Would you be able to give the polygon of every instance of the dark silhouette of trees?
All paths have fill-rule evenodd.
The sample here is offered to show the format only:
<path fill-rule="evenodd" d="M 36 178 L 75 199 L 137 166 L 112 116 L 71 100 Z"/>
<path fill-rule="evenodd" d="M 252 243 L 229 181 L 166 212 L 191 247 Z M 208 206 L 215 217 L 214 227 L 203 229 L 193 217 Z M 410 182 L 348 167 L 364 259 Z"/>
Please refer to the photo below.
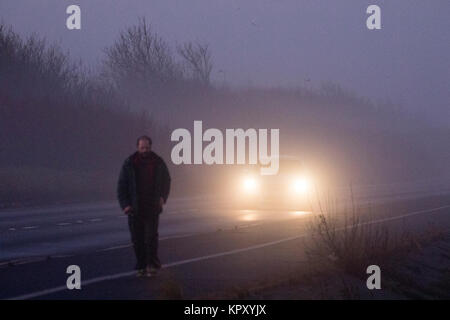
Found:
<path fill-rule="evenodd" d="M 117 92 L 130 106 L 134 110 L 145 110 L 154 115 L 179 110 L 181 102 L 210 84 L 210 75 L 213 68 L 211 54 L 207 45 L 187 43 L 177 49 L 178 57 L 173 53 L 168 43 L 159 36 L 144 19 L 140 19 L 137 25 L 131 26 L 121 33 L 117 41 L 111 46 L 105 49 L 106 57 L 103 64 L 103 76 L 114 87 Z"/>
<path fill-rule="evenodd" d="M 212 70 L 213 66 L 212 61 L 212 57 L 211 53 L 207 44 L 203 44 L 198 43 L 194 44 L 190 42 L 178 47 L 178 52 L 180 56 L 184 58 L 188 71 L 193 79 L 200 82 L 203 86 L 209 86 L 211 82 L 210 77 Z"/>
<path fill-rule="evenodd" d="M 110 195 L 114 186 L 109 179 L 114 177 L 124 156 L 133 151 L 135 138 L 144 133 L 152 135 L 156 141 L 167 139 L 168 133 L 167 129 L 153 122 L 147 114 L 135 114 L 127 111 L 126 104 L 109 84 L 84 70 L 81 65 L 72 63 L 69 56 L 61 51 L 58 47 L 50 45 L 43 39 L 33 36 L 23 40 L 9 28 L 0 24 L 0 180 L 12 181 L 10 185 L 17 187 L 25 181 L 17 178 L 24 175 L 30 176 L 28 180 L 40 180 L 36 177 L 42 173 L 53 177 L 50 181 L 60 180 L 61 184 L 56 193 L 50 196 L 55 198 L 62 197 L 61 192 L 66 192 L 68 196 L 76 198 L 82 194 L 94 197 Z M 0 202 L 11 201 L 12 197 L 20 198 L 26 191 L 10 191 L 0 187 Z M 86 176 L 81 185 L 75 184 L 68 172 Z M 167 154 L 168 146 L 164 143 L 160 144 L 162 152 Z M 43 197 L 37 190 L 29 196 Z M 108 180 L 108 184 L 99 187 L 99 182 Z M 34 189 L 30 186 L 23 186 L 24 190 Z M 8 199 L 3 199 L 7 191 Z M 94 192 L 90 186 L 96 186 Z"/>
<path fill-rule="evenodd" d="M 100 72 L 87 72 L 81 63 L 73 63 L 69 55 L 35 35 L 23 40 L 12 29 L 0 24 L 0 182 L 0 203 L 31 197 L 42 199 L 50 197 L 54 199 L 89 197 L 93 199 L 114 197 L 115 180 L 124 157 L 133 151 L 135 138 L 145 133 L 153 137 L 155 149 L 169 160 L 172 144 L 170 140 L 171 129 L 182 126 L 190 128 L 193 120 L 205 120 L 205 126 L 219 128 L 280 128 L 282 143 L 281 152 L 299 154 L 311 163 L 322 163 L 341 177 L 335 181 L 341 181 L 353 174 L 366 181 L 371 178 L 440 175 L 446 169 L 448 129 L 434 129 L 421 120 L 410 117 L 391 103 L 373 103 L 333 83 L 325 83 L 317 89 L 297 88 L 230 88 L 214 85 L 211 80 L 212 58 L 208 45 L 190 42 L 177 46 L 174 54 L 167 42 L 153 31 L 143 18 L 138 23 L 122 32 L 114 44 L 105 49 L 105 58 Z M 197 190 L 191 184 L 186 187 L 185 183 L 203 183 L 206 189 L 209 184 L 198 177 L 211 176 L 221 168 L 210 168 L 208 176 L 201 170 L 187 166 L 171 166 L 174 177 L 174 193 Z M 54 183 L 56 187 L 49 190 L 35 186 Z M 168 116 L 162 122 L 160 115 Z M 26 181 L 38 181 L 33 185 Z"/>

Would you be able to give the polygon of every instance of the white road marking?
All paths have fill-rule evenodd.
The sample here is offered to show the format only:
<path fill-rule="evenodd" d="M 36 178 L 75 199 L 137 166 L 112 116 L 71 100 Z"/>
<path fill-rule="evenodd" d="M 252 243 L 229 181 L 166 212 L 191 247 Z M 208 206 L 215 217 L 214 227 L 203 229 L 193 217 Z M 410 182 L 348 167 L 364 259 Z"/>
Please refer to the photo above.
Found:
<path fill-rule="evenodd" d="M 65 258 L 75 256 L 72 254 L 65 254 L 67 255 L 62 254 L 60 255 L 53 255 L 48 258 L 50 258 L 54 259 Z"/>
<path fill-rule="evenodd" d="M 19 261 L 13 264 L 16 265 L 20 265 L 27 264 L 33 262 L 37 262 L 46 260 L 46 258 L 42 257 L 39 257 L 35 258 L 31 258 L 23 261 Z"/>
<path fill-rule="evenodd" d="M 16 231 L 17 229 L 13 227 L 12 227 L 7 230 L 11 231 Z"/>
<path fill-rule="evenodd" d="M 26 259 L 21 259 L 5 261 L 0 263 L 0 267 L 1 266 L 10 264 L 15 265 L 33 263 L 33 262 L 40 261 L 41 258 L 43 259 L 47 259 L 47 257 L 46 257 L 39 257 L 34 260 L 25 258 Z M 173 239 L 183 238 L 190 237 L 201 233 L 188 233 L 190 234 L 177 235 L 173 236 L 161 237 L 158 241 L 163 241 Z M 97 250 L 95 252 L 111 251 L 112 250 L 125 248 L 133 246 L 130 244 L 123 244 L 125 245 L 120 245 L 106 248 Z M 48 256 L 51 258 L 62 258 L 74 256 L 73 254 L 62 254 L 60 255 L 54 255 Z"/>
<path fill-rule="evenodd" d="M 16 260 L 4 261 L 0 263 L 0 266 L 10 265 L 17 265 L 29 263 L 35 261 L 37 261 L 37 259 L 46 259 L 43 257 L 38 257 L 36 258 L 30 258 L 23 260 Z"/>
<path fill-rule="evenodd" d="M 128 245 L 122 245 L 110 247 L 102 249 L 97 250 L 97 252 L 109 251 L 111 250 L 120 249 L 124 248 L 131 247 L 131 244 L 126 244 Z"/>
<path fill-rule="evenodd" d="M 199 257 L 179 261 L 162 265 L 162 268 L 168 268 L 205 260 L 231 255 L 253 250 L 267 247 L 302 238 L 306 236 L 306 234 L 302 234 L 290 237 L 243 248 L 223 252 Z M 404 214 L 399 216 L 375 220 L 362 223 L 362 225 L 367 225 L 396 220 L 425 213 L 435 212 L 443 209 L 450 208 L 450 205 L 435 208 L 422 210 Z M 6 300 L 25 300 L 67 290 L 67 286 L 61 286 L 44 290 L 15 297 Z M 83 282 L 83 286 L 84 286 L 109 280 L 117 279 L 134 275 L 135 271 L 134 270 L 121 273 L 94 278 Z M 355 225 L 346 227 L 349 228 L 354 227 Z M 341 230 L 346 228 L 340 228 Z"/>
<path fill-rule="evenodd" d="M 171 239 L 175 239 L 189 237 L 194 235 L 197 233 L 192 233 L 188 234 L 172 236 L 162 237 L 158 240 L 160 241 L 163 241 Z M 96 252 L 100 252 L 109 251 L 117 249 L 121 249 L 130 247 L 133 245 L 129 244 L 124 244 L 126 245 L 120 245 L 106 248 L 97 250 Z"/>
<path fill-rule="evenodd" d="M 77 220 L 76 223 L 80 224 L 84 223 L 83 220 Z"/>
<path fill-rule="evenodd" d="M 58 226 L 64 226 L 71 225 L 71 223 L 65 222 L 61 223 L 57 223 Z"/>
<path fill-rule="evenodd" d="M 185 260 L 180 261 L 162 265 L 162 268 L 168 268 L 181 265 L 204 260 L 230 255 L 243 252 L 261 248 L 270 246 L 288 241 L 294 240 L 306 236 L 304 235 L 301 235 L 288 238 L 248 247 L 219 253 Z M 43 296 L 54 293 L 67 290 L 67 286 L 62 286 L 54 288 L 44 290 L 37 292 L 23 295 L 8 299 L 6 300 L 24 300 L 38 297 Z M 104 281 L 117 279 L 134 275 L 136 272 L 135 270 L 112 275 L 104 276 L 95 278 L 82 282 L 82 286 L 84 286 Z"/>
<path fill-rule="evenodd" d="M 39 227 L 37 226 L 25 226 L 27 227 L 23 227 L 22 229 L 27 230 L 35 229 Z"/>
<path fill-rule="evenodd" d="M 396 220 L 407 217 L 418 215 L 420 214 L 434 212 L 439 211 L 443 209 L 450 208 L 450 204 L 445 206 L 437 207 L 438 208 L 427 209 L 416 211 L 409 213 L 403 214 L 403 215 L 386 218 L 374 220 L 363 223 L 360 224 L 362 225 L 367 225 Z"/>
<path fill-rule="evenodd" d="M 101 221 L 103 220 L 99 218 L 95 218 L 93 219 L 89 219 L 90 222 L 96 222 Z"/>
<path fill-rule="evenodd" d="M 173 210 L 162 213 L 164 215 L 181 214 L 188 212 L 196 212 L 200 211 L 196 208 L 190 208 L 186 209 L 181 209 Z"/>
<path fill-rule="evenodd" d="M 193 236 L 198 234 L 200 233 L 190 233 L 188 234 L 172 236 L 169 236 L 163 237 L 159 239 L 161 241 L 173 239 L 184 238 Z"/>

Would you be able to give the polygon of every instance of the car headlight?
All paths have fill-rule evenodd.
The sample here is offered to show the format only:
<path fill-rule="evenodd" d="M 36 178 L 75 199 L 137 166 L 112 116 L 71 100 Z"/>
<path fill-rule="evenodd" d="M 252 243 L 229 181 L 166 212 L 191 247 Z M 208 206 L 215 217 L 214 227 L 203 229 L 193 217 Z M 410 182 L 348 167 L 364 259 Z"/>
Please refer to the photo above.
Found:
<path fill-rule="evenodd" d="M 258 181 L 255 177 L 245 177 L 243 180 L 243 185 L 242 185 L 245 192 L 250 193 L 255 193 L 258 189 L 259 186 Z"/>
<path fill-rule="evenodd" d="M 300 177 L 302 178 L 297 178 L 292 181 L 291 187 L 292 191 L 298 194 L 303 194 L 310 193 L 312 190 L 312 185 L 311 180 L 305 177 Z"/>

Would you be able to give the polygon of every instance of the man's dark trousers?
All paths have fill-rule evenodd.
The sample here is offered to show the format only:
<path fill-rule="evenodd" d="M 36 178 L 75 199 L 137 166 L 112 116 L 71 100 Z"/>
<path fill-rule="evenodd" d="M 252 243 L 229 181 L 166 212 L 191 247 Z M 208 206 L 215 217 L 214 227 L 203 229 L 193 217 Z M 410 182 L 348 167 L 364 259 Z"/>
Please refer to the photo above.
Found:
<path fill-rule="evenodd" d="M 128 216 L 128 223 L 137 260 L 136 269 L 144 269 L 147 267 L 154 267 L 159 269 L 161 265 L 158 255 L 158 236 L 159 214 L 155 212 L 151 212 L 151 214 L 136 214 Z"/>

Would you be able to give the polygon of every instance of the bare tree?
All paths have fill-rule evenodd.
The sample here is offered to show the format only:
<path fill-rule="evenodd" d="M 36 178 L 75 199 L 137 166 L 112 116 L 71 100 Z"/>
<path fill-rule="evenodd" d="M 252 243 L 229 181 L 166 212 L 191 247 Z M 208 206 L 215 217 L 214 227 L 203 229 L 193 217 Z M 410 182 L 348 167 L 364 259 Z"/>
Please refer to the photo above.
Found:
<path fill-rule="evenodd" d="M 199 43 L 193 44 L 190 42 L 185 44 L 182 46 L 178 47 L 178 52 L 183 58 L 191 74 L 193 79 L 199 81 L 205 85 L 210 85 L 210 75 L 213 67 L 212 62 L 211 54 L 208 45 Z"/>
<path fill-rule="evenodd" d="M 105 50 L 107 58 L 104 63 L 107 75 L 110 76 L 116 86 L 123 88 L 124 85 L 135 85 L 137 81 L 148 90 L 156 89 L 162 85 L 173 82 L 182 77 L 182 72 L 180 67 L 174 60 L 169 46 L 164 40 L 151 30 L 145 19 L 140 19 L 138 25 L 133 26 L 121 33 L 119 39 L 110 47 Z"/>

